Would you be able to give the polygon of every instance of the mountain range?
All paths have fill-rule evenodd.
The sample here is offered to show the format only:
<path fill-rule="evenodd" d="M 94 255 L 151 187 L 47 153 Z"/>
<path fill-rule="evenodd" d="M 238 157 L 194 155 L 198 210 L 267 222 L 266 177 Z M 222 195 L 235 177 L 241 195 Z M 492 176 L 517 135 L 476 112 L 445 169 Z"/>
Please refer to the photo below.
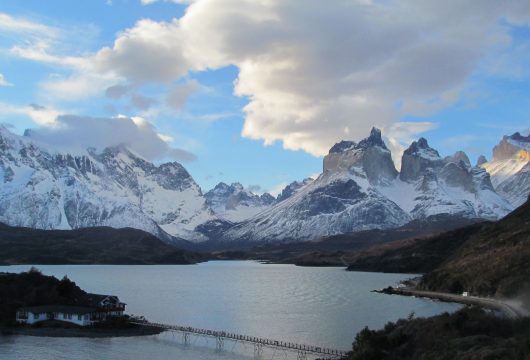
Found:
<path fill-rule="evenodd" d="M 526 199 L 530 186 L 528 175 L 530 139 L 517 133 L 503 138 L 493 151 L 493 159 L 489 162 L 482 159 L 473 167 L 463 151 L 444 158 L 422 138 L 412 143 L 403 154 L 400 172 L 395 168 L 390 151 L 386 146 L 378 129 L 372 129 L 370 136 L 360 142 L 344 141 L 335 144 L 324 158 L 323 171 L 317 178 L 290 183 L 276 198 L 267 193 L 258 195 L 238 183 L 229 185 L 222 182 L 205 194 L 183 166 L 176 162 L 156 165 L 122 145 L 100 150 L 91 148 L 73 153 L 45 146 L 33 139 L 30 131 L 19 137 L 0 125 L 0 221 L 10 225 L 42 229 L 73 229 L 98 226 L 131 227 L 146 231 L 169 243 L 176 243 L 182 239 L 197 243 L 202 242 L 225 244 L 240 242 L 277 242 L 309 240 L 325 236 L 372 229 L 392 229 L 415 220 L 424 220 L 436 215 L 443 214 L 465 218 L 495 220 L 505 215 Z"/>

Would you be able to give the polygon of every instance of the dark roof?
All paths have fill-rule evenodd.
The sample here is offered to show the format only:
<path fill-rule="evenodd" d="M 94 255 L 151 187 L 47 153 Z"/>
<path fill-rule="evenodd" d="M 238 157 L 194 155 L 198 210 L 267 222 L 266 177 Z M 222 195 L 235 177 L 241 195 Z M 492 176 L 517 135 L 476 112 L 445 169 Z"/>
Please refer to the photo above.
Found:
<path fill-rule="evenodd" d="M 90 306 L 99 307 L 101 302 L 102 301 L 107 298 L 113 299 L 114 301 L 119 303 L 120 302 L 118 297 L 114 295 L 95 294 L 89 293 L 87 297 L 88 303 Z"/>
<path fill-rule="evenodd" d="M 35 313 L 57 313 L 78 314 L 85 314 L 92 313 L 97 311 L 97 309 L 89 307 L 76 306 L 60 305 L 45 305 L 41 306 L 34 306 L 22 307 L 17 310 L 19 311 L 23 311 Z"/>

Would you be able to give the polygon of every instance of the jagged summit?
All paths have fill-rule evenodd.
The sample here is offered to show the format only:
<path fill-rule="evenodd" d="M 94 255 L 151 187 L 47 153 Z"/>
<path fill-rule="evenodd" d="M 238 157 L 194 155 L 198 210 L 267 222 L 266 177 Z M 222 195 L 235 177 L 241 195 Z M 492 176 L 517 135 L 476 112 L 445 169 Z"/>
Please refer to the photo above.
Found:
<path fill-rule="evenodd" d="M 429 159 L 436 160 L 440 158 L 438 151 L 430 147 L 427 140 L 421 136 L 417 141 L 413 141 L 409 147 L 404 152 L 404 154 L 409 155 L 417 155 Z"/>
<path fill-rule="evenodd" d="M 483 155 L 480 155 L 477 159 L 477 161 L 476 166 L 480 166 L 488 162 L 487 158 Z"/>
<path fill-rule="evenodd" d="M 517 141 L 526 143 L 530 143 L 530 133 L 528 136 L 524 136 L 519 133 L 521 132 L 516 132 L 510 136 L 508 137 L 511 139 Z"/>
<path fill-rule="evenodd" d="M 242 221 L 258 213 L 273 204 L 276 200 L 273 196 L 267 193 L 260 195 L 254 194 L 251 190 L 245 189 L 242 184 L 235 182 L 230 185 L 221 182 L 212 189 L 204 194 L 207 204 L 219 218 L 227 221 L 234 222 Z"/>
<path fill-rule="evenodd" d="M 358 143 L 355 147 L 355 148 L 360 149 L 365 149 L 376 146 L 388 150 L 382 138 L 381 130 L 375 127 L 374 126 L 371 130 L 370 135 L 369 137 L 364 139 Z"/>
<path fill-rule="evenodd" d="M 329 151 L 329 154 L 335 154 L 344 152 L 352 150 L 359 150 L 377 146 L 382 148 L 388 150 L 382 138 L 381 131 L 380 129 L 373 127 L 371 130 L 369 137 L 362 140 L 358 143 L 351 141 L 343 140 L 333 145 Z"/>
<path fill-rule="evenodd" d="M 442 166 L 442 160 L 437 150 L 430 147 L 426 139 L 422 137 L 418 141 L 414 141 L 403 153 L 401 165 L 400 178 L 403 181 L 415 181 L 421 176 L 425 174 L 428 169 L 435 169 Z"/>
<path fill-rule="evenodd" d="M 491 161 L 481 164 L 481 167 L 487 170 L 491 177 L 492 182 L 497 192 L 510 201 L 514 206 L 518 206 L 524 203 L 530 191 L 530 136 L 524 136 L 517 132 L 509 136 L 504 136 L 500 142 L 493 148 L 493 157 Z"/>
<path fill-rule="evenodd" d="M 337 143 L 329 150 L 330 155 L 332 153 L 339 153 L 352 149 L 354 146 L 355 148 L 356 143 L 352 141 L 344 141 L 344 140 Z"/>
<path fill-rule="evenodd" d="M 377 228 L 391 228 L 402 225 L 414 219 L 423 220 L 442 214 L 454 217 L 496 219 L 507 214 L 512 209 L 511 205 L 496 194 L 486 171 L 477 167 L 472 167 L 466 154 L 461 151 L 442 160 L 437 150 L 430 147 L 426 139 L 421 138 L 411 144 L 404 153 L 401 173 L 397 172 L 392 161 L 390 152 L 384 144 L 380 130 L 373 128 L 369 137 L 356 144 L 352 141 L 343 141 L 336 144 L 324 158 L 322 174 L 315 180 L 304 184 L 295 182 L 286 187 L 273 206 L 253 217 L 224 231 L 221 237 L 224 241 L 285 241 L 308 240 L 330 235 Z"/>
<path fill-rule="evenodd" d="M 362 140 L 357 145 L 353 142 L 340 142 L 333 147 L 329 154 L 325 156 L 323 164 L 323 172 L 329 174 L 344 172 L 357 172 L 361 171 L 370 183 L 386 183 L 393 180 L 398 174 L 398 173 L 391 158 L 391 154 L 383 141 L 380 130 L 374 127 L 370 132 L 370 136 Z"/>
<path fill-rule="evenodd" d="M 282 191 L 277 197 L 277 202 L 283 201 L 287 199 L 293 195 L 304 186 L 309 184 L 315 180 L 309 177 L 300 182 L 299 181 L 295 181 L 286 186 Z"/>
<path fill-rule="evenodd" d="M 461 162 L 467 167 L 471 167 L 471 162 L 469 158 L 465 152 L 461 151 L 457 151 L 456 153 L 451 156 L 446 157 L 444 160 L 446 162 L 452 162 L 457 163 L 457 164 Z"/>
<path fill-rule="evenodd" d="M 204 240 L 202 235 L 193 231 L 197 225 L 213 217 L 207 208 L 199 187 L 179 162 L 168 163 L 157 166 L 122 146 L 105 148 L 99 153 L 87 150 L 82 153 L 51 152 L 28 137 L 15 135 L 4 128 L 0 135 L 0 180 L 3 184 L 0 190 L 0 221 L 10 225 L 46 229 L 72 229 L 97 226 L 131 227 L 147 231 L 164 239 L 170 239 L 170 235 L 196 241 Z"/>
<path fill-rule="evenodd" d="M 493 152 L 493 161 L 500 161 L 510 159 L 516 156 L 522 157 L 524 161 L 530 160 L 530 136 L 524 136 L 517 132 L 509 136 L 504 136 L 500 143 L 494 147 Z"/>

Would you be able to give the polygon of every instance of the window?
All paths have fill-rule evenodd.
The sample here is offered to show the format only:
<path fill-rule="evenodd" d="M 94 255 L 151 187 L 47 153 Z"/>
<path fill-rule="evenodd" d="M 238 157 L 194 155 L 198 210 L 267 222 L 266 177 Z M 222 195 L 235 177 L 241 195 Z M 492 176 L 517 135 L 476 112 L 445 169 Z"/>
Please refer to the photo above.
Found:
<path fill-rule="evenodd" d="M 18 314 L 18 318 L 21 319 L 27 319 L 28 317 L 28 313 L 25 311 L 19 311 Z"/>
<path fill-rule="evenodd" d="M 34 315 L 34 319 L 37 319 L 35 320 L 39 319 L 40 315 L 39 313 L 35 313 Z"/>
<path fill-rule="evenodd" d="M 78 320 L 82 320 L 83 318 L 83 316 L 82 315 L 78 315 Z"/>
<path fill-rule="evenodd" d="M 89 320 L 89 315 L 84 315 L 84 319 L 86 320 Z"/>

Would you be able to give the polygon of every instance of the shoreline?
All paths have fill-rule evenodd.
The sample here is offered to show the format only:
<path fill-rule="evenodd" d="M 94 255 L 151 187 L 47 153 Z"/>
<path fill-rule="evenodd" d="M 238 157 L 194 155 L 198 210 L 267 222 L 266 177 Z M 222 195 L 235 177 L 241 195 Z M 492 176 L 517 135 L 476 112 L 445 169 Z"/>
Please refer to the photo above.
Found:
<path fill-rule="evenodd" d="M 0 336 L 13 336 L 17 335 L 22 336 L 47 337 L 76 338 L 101 338 L 124 337 L 146 336 L 157 335 L 165 331 L 159 328 L 148 326 L 137 326 L 130 328 L 103 329 L 91 328 L 48 328 L 44 327 L 40 328 L 26 327 L 20 327 L 4 327 L 0 328 Z"/>
<path fill-rule="evenodd" d="M 502 313 L 507 317 L 511 319 L 516 319 L 525 317 L 525 315 L 510 305 L 498 299 L 492 298 L 484 298 L 473 296 L 466 296 L 455 294 L 418 290 L 411 288 L 400 288 L 388 287 L 381 290 L 373 290 L 373 292 L 391 295 L 410 296 L 414 297 L 427 298 L 445 302 L 459 303 L 465 305 L 474 305 L 483 308 L 498 311 Z"/>

